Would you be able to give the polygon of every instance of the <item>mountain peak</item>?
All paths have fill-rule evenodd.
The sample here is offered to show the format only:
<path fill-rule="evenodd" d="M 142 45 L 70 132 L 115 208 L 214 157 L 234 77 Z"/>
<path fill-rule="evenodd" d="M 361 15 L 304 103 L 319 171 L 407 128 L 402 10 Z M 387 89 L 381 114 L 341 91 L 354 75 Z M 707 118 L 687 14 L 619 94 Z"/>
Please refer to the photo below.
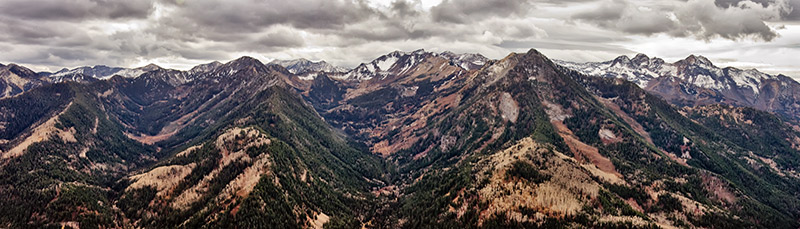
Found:
<path fill-rule="evenodd" d="M 422 54 L 428 53 L 423 49 L 418 49 L 414 51 L 411 54 L 417 55 Z"/>
<path fill-rule="evenodd" d="M 705 57 L 701 55 L 696 55 L 692 54 L 683 60 L 679 61 L 680 62 L 684 62 L 691 65 L 704 65 L 713 66 L 713 63 Z"/>
<path fill-rule="evenodd" d="M 641 53 L 638 53 L 631 61 L 635 63 L 642 63 L 647 62 L 651 59 L 646 55 Z"/>
<path fill-rule="evenodd" d="M 214 61 L 206 64 L 201 64 L 196 66 L 189 70 L 189 71 L 194 73 L 203 72 L 207 72 L 212 70 L 222 65 L 222 63 L 218 61 Z"/>
<path fill-rule="evenodd" d="M 139 69 L 146 71 L 153 71 L 157 70 L 162 69 L 161 67 L 153 63 L 151 63 L 147 65 L 140 68 Z"/>
<path fill-rule="evenodd" d="M 630 65 L 631 60 L 628 56 L 624 55 L 621 55 L 613 60 L 611 66 L 621 65 L 624 66 Z"/>
<path fill-rule="evenodd" d="M 432 54 L 423 49 L 418 49 L 411 52 L 407 52 L 399 50 L 394 51 L 389 53 L 383 56 L 393 57 L 396 57 L 412 55 L 419 55 Z"/>
<path fill-rule="evenodd" d="M 7 65 L 8 70 L 19 76 L 24 78 L 36 76 L 35 72 L 23 66 L 18 65 L 13 63 L 11 63 Z"/>
<path fill-rule="evenodd" d="M 458 54 L 448 51 L 446 51 L 439 54 L 438 55 L 447 59 L 448 59 L 455 64 L 467 70 L 479 69 L 490 60 L 482 55 L 478 53 L 466 53 Z"/>
<path fill-rule="evenodd" d="M 524 55 L 528 56 L 532 55 L 536 56 L 540 56 L 544 57 L 544 55 L 536 49 L 533 48 L 531 49 Z"/>
<path fill-rule="evenodd" d="M 651 62 L 656 62 L 652 60 L 657 60 L 657 58 L 652 58 L 652 59 L 646 55 L 641 53 L 638 53 L 634 58 L 630 60 L 630 64 L 635 66 L 646 67 L 651 65 Z"/>
<path fill-rule="evenodd" d="M 537 50 L 535 49 L 531 49 L 526 52 L 527 53 L 522 54 L 518 53 L 512 53 L 512 55 L 516 54 L 515 56 L 519 58 L 528 59 L 548 59 L 546 56 Z"/>
<path fill-rule="evenodd" d="M 330 64 L 325 61 L 319 61 L 315 62 L 304 58 L 298 58 L 300 59 L 286 60 L 274 60 L 269 63 L 279 65 L 287 69 L 290 73 L 297 74 L 303 74 L 311 72 L 346 72 L 348 69 L 341 68 Z"/>
<path fill-rule="evenodd" d="M 412 73 L 415 68 L 420 64 L 428 60 L 428 58 L 442 58 L 450 61 L 444 63 L 454 65 L 466 70 L 472 70 L 482 67 L 489 59 L 479 54 L 457 54 L 447 51 L 440 53 L 427 52 L 423 49 L 418 49 L 411 52 L 406 52 L 397 50 L 379 57 L 370 62 L 364 63 L 337 78 L 360 81 L 369 80 L 376 76 L 380 79 L 401 75 L 404 73 Z"/>
<path fill-rule="evenodd" d="M 243 56 L 230 62 L 227 64 L 246 65 L 255 65 L 255 66 L 259 65 L 263 65 L 263 63 L 259 60 L 249 56 Z"/>
<path fill-rule="evenodd" d="M 649 58 L 646 54 L 640 53 L 638 53 L 638 55 L 637 53 L 633 59 L 649 59 Z"/>

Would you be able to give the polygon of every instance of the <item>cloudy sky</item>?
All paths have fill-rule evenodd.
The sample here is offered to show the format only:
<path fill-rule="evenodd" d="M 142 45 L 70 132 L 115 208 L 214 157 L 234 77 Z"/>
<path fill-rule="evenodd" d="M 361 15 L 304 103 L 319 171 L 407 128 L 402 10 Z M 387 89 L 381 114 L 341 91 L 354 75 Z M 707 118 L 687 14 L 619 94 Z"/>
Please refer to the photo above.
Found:
<path fill-rule="evenodd" d="M 719 65 L 758 69 L 772 73 L 781 73 L 800 78 L 800 0 L 408 0 L 82 0 L 1 0 L 0 5 L 0 63 L 19 63 L 39 71 L 98 64 L 136 68 L 152 62 L 168 68 L 187 69 L 194 65 L 215 60 L 226 61 L 246 54 L 262 60 L 302 58 L 327 61 L 340 66 L 350 67 L 395 50 L 411 51 L 422 48 L 427 50 L 481 53 L 491 58 L 501 58 L 512 52 L 523 52 L 531 48 L 538 49 L 552 58 L 574 61 L 605 61 L 620 55 L 642 53 L 674 61 L 692 54 L 704 55 Z"/>

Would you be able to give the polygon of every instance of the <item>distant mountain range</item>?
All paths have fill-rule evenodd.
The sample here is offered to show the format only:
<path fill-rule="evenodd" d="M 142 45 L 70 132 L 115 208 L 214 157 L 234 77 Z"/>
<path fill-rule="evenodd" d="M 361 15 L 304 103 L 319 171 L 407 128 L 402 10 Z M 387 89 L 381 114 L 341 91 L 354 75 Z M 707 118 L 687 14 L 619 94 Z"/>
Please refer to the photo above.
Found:
<path fill-rule="evenodd" d="M 638 54 L 632 60 L 626 56 L 621 56 L 611 61 L 595 63 L 576 63 L 561 61 L 557 62 L 567 68 L 589 75 L 620 78 L 636 83 L 640 87 L 665 99 L 679 105 L 689 106 L 715 104 L 719 103 L 750 107 L 781 114 L 796 119 L 800 116 L 800 83 L 785 75 L 772 75 L 760 72 L 754 69 L 744 70 L 731 67 L 721 68 L 716 66 L 705 57 L 692 55 L 674 63 L 667 63 L 661 58 L 651 58 L 643 54 Z"/>
<path fill-rule="evenodd" d="M 397 75 L 410 73 L 409 71 L 416 69 L 419 63 L 427 58 L 435 57 L 442 58 L 452 65 L 458 66 L 465 70 L 473 70 L 482 67 L 489 59 L 479 54 L 455 54 L 451 52 L 435 53 L 429 52 L 421 49 L 409 53 L 405 52 L 397 51 L 381 56 L 368 63 L 363 63 L 345 74 L 331 76 L 338 79 L 363 81 L 375 78 L 384 79 L 393 75 Z"/>
<path fill-rule="evenodd" d="M 692 55 L 674 63 L 668 63 L 659 58 L 639 54 L 634 57 L 622 56 L 610 61 L 581 63 L 555 60 L 561 66 L 584 74 L 625 79 L 652 93 L 656 94 L 675 104 L 683 106 L 705 105 L 718 103 L 757 108 L 761 110 L 778 113 L 789 118 L 800 117 L 800 84 L 791 78 L 783 75 L 770 75 L 754 69 L 744 70 L 731 67 L 721 68 L 716 66 L 705 57 Z M 478 69 L 491 60 L 479 54 L 456 54 L 451 52 L 435 53 L 417 50 L 409 53 L 397 51 L 381 56 L 370 62 L 362 64 L 351 70 L 331 65 L 324 61 L 313 62 L 305 59 L 285 60 L 275 60 L 269 63 L 283 66 L 289 73 L 297 75 L 300 80 L 312 80 L 322 72 L 331 78 L 346 80 L 363 81 L 375 78 L 383 79 L 393 76 L 411 73 L 424 58 L 440 57 L 451 65 L 456 65 L 467 71 Z M 0 86 L 4 86 L 4 97 L 17 94 L 36 86 L 66 81 L 85 82 L 108 79 L 115 75 L 125 78 L 136 78 L 151 71 L 168 70 L 152 64 L 144 67 L 130 69 L 100 65 L 92 67 L 81 67 L 73 69 L 63 69 L 55 73 L 42 72 L 36 73 L 22 66 L 11 64 L 0 68 L 3 75 Z M 186 72 L 170 70 L 170 76 L 164 76 L 173 86 L 192 81 L 190 75 L 210 70 L 223 64 L 217 62 L 199 65 Z"/>
<path fill-rule="evenodd" d="M 290 73 L 297 74 L 302 74 L 312 72 L 332 72 L 330 73 L 339 72 L 347 72 L 348 69 L 332 65 L 324 61 L 313 62 L 306 59 L 300 58 L 301 59 L 287 60 L 275 60 L 269 63 L 274 64 L 280 65 L 286 68 Z"/>
<path fill-rule="evenodd" d="M 263 62 L 250 57 L 199 65 L 185 72 L 152 65 L 131 69 L 100 66 L 61 70 L 55 73 L 37 73 L 16 64 L 0 65 L 0 223 L 0 227 L 213 228 L 250 228 L 276 224 L 290 228 L 405 228 L 508 227 L 631 228 L 684 227 L 723 228 L 798 228 L 800 224 L 800 129 L 794 79 L 752 71 L 717 67 L 703 57 L 694 56 L 672 63 L 642 55 L 599 63 L 577 63 L 554 61 L 534 49 L 493 61 L 478 54 L 433 53 L 422 50 L 386 54 L 349 70 L 306 60 Z"/>

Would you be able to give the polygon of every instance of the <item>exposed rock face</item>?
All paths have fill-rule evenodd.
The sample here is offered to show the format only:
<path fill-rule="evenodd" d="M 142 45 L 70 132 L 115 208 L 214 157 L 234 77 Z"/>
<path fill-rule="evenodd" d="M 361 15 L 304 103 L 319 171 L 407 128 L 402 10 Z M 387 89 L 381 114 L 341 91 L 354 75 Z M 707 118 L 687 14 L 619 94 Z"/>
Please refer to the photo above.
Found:
<path fill-rule="evenodd" d="M 517 102 L 513 99 L 509 93 L 502 93 L 501 96 L 500 108 L 502 115 L 503 119 L 504 119 L 511 122 L 516 122 L 517 119 L 519 114 L 519 108 Z"/>

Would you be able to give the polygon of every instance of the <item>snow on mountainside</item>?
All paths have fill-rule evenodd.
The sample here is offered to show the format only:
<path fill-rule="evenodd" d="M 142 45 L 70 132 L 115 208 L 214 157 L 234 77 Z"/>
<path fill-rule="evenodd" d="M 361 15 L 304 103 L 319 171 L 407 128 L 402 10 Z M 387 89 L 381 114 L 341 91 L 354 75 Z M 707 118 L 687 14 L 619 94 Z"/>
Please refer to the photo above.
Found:
<path fill-rule="evenodd" d="M 667 78 L 673 81 L 677 80 L 692 86 L 720 91 L 725 90 L 745 90 L 757 95 L 761 92 L 760 88 L 765 80 L 774 80 L 778 77 L 760 72 L 754 69 L 744 70 L 731 67 L 719 68 L 706 58 L 702 56 L 691 55 L 685 59 L 672 63 L 666 63 L 662 58 L 651 58 L 643 54 L 638 54 L 632 60 L 625 56 L 621 56 L 611 61 L 601 62 L 577 63 L 565 61 L 557 61 L 561 66 L 589 75 L 595 75 L 609 77 L 621 78 L 635 83 L 642 88 L 648 88 L 654 80 Z"/>
<path fill-rule="evenodd" d="M 116 76 L 120 76 L 124 78 L 140 80 L 150 83 L 154 80 L 166 82 L 168 84 L 175 86 L 193 81 L 195 77 L 201 74 L 212 70 L 222 64 L 216 61 L 211 63 L 196 66 L 188 71 L 182 71 L 170 69 L 166 69 L 154 64 L 149 64 L 145 66 L 137 68 L 132 68 L 110 67 L 102 65 L 91 67 L 86 66 L 72 69 L 63 69 L 55 73 L 38 73 L 45 76 L 50 83 L 57 83 L 66 81 L 83 82 L 91 82 L 99 80 L 106 80 Z"/>
<path fill-rule="evenodd" d="M 114 67 L 110 67 L 102 65 L 98 65 L 91 67 L 87 66 L 70 69 L 65 68 L 55 73 L 49 74 L 43 73 L 49 77 L 51 82 L 56 83 L 66 81 L 76 81 L 80 82 L 89 81 L 97 79 L 102 80 L 109 79 L 114 76 L 117 75 L 127 78 L 135 78 L 145 73 L 159 69 L 161 67 L 151 64 L 143 67 L 130 69 L 128 68 Z"/>
<path fill-rule="evenodd" d="M 80 74 L 94 78 L 99 79 L 104 79 L 109 78 L 114 75 L 126 69 L 118 67 L 110 67 L 103 65 L 98 65 L 91 67 L 87 66 L 75 68 L 70 70 L 65 68 L 49 76 L 58 79 L 67 78 L 71 78 L 72 75 L 76 75 Z M 62 80 L 58 80 L 59 82 Z"/>
<path fill-rule="evenodd" d="M 140 68 L 132 69 L 123 68 L 119 67 L 110 67 L 102 65 L 98 65 L 91 67 L 87 66 L 70 69 L 65 68 L 55 73 L 49 75 L 53 82 L 61 82 L 65 80 L 79 78 L 78 74 L 87 77 L 97 79 L 106 79 L 110 78 L 115 75 L 119 75 L 128 78 L 134 78 L 146 72 L 146 71 Z"/>
<path fill-rule="evenodd" d="M 458 66 L 468 71 L 482 67 L 489 59 L 479 54 L 456 54 L 448 51 L 441 53 L 426 52 L 425 50 L 421 49 L 411 52 L 395 51 L 380 57 L 368 63 L 363 63 L 345 74 L 333 76 L 335 78 L 360 81 L 373 79 L 375 77 L 382 79 L 390 75 L 404 74 L 409 72 L 426 58 L 435 57 L 440 57 L 449 60 L 452 65 Z"/>
<path fill-rule="evenodd" d="M 218 61 L 215 61 L 210 63 L 198 65 L 189 70 L 189 72 L 193 74 L 204 73 L 209 72 L 222 65 L 224 65 L 222 63 Z"/>
<path fill-rule="evenodd" d="M 480 54 L 467 53 L 463 54 L 458 54 L 448 51 L 441 53 L 440 55 L 452 61 L 457 65 L 467 70 L 479 69 L 480 68 L 489 61 L 489 59 Z"/>
<path fill-rule="evenodd" d="M 765 111 L 776 112 L 792 119 L 800 120 L 800 83 L 784 75 L 770 75 L 754 69 L 744 70 L 732 67 L 719 68 L 705 57 L 692 55 L 684 59 L 670 64 L 659 58 L 650 58 L 643 54 L 637 54 L 632 60 L 626 56 L 621 56 L 611 61 L 601 62 L 579 63 L 560 61 L 555 61 L 564 67 L 587 75 L 591 75 L 624 79 L 634 83 L 640 87 L 669 101 L 674 104 L 681 106 L 692 106 L 714 104 L 726 104 L 750 107 Z"/>
<path fill-rule="evenodd" d="M 415 68 L 427 58 L 436 57 L 449 61 L 449 65 L 456 66 L 467 71 L 479 69 L 490 60 L 482 55 L 473 53 L 459 54 L 447 51 L 441 53 L 427 52 L 422 49 L 411 52 L 396 51 L 382 56 L 368 63 L 363 63 L 352 70 L 332 65 L 324 61 L 314 62 L 303 58 L 292 60 L 275 60 L 269 63 L 282 66 L 290 73 L 297 75 L 300 80 L 313 80 L 321 73 L 328 73 L 331 78 L 360 81 L 367 80 L 377 77 L 381 79 L 391 75 L 396 75 L 413 72 Z M 78 67 L 71 69 L 65 68 L 55 73 L 41 72 L 36 74 L 46 77 L 46 82 L 55 83 L 67 81 L 84 82 L 90 82 L 98 80 L 107 80 L 117 75 L 131 79 L 139 77 L 153 71 L 164 70 L 157 78 L 163 78 L 171 84 L 179 84 L 189 82 L 199 75 L 210 72 L 223 65 L 219 61 L 198 65 L 187 71 L 181 71 L 165 69 L 153 64 L 137 68 L 110 67 L 102 65 Z"/>
<path fill-rule="evenodd" d="M 297 74 L 303 74 L 313 72 L 347 72 L 348 69 L 332 65 L 324 61 L 315 62 L 302 58 L 298 59 L 290 60 L 275 60 L 269 63 L 272 64 L 276 64 L 285 67 L 290 73 Z"/>

